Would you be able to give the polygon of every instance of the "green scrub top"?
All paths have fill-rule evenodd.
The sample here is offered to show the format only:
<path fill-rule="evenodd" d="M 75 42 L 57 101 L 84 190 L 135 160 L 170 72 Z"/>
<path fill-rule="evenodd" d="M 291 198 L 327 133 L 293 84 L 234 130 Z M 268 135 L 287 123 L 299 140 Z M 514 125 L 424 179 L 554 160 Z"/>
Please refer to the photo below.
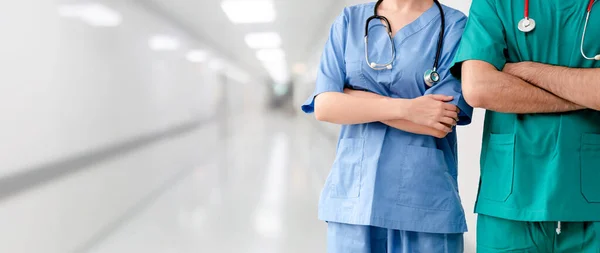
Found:
<path fill-rule="evenodd" d="M 600 221 L 600 111 L 583 110 L 578 112 L 547 114 L 509 114 L 487 111 L 485 122 L 481 158 L 481 175 L 478 199 L 475 208 L 477 213 L 513 220 L 528 221 Z M 506 62 L 531 61 L 562 66 L 584 68 L 600 68 L 600 61 L 585 60 L 579 51 L 585 20 L 587 0 L 530 0 L 530 17 L 536 21 L 536 29 L 526 34 L 518 30 L 517 24 L 523 17 L 525 0 L 473 0 L 470 14 L 452 71 L 459 78 L 460 64 L 467 60 L 483 60 L 501 70 Z M 600 2 L 593 6 L 584 46 L 585 54 L 593 56 L 600 53 Z"/>

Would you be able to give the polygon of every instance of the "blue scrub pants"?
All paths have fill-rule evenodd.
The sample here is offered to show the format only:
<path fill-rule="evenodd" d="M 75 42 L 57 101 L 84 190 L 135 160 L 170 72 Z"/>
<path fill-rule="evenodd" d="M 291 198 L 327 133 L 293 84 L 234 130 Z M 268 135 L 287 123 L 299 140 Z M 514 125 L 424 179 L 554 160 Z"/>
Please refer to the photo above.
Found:
<path fill-rule="evenodd" d="M 327 253 L 462 253 L 464 250 L 463 234 L 438 234 L 404 231 L 388 229 L 370 226 L 353 225 L 329 222 L 328 225 L 328 248 Z"/>

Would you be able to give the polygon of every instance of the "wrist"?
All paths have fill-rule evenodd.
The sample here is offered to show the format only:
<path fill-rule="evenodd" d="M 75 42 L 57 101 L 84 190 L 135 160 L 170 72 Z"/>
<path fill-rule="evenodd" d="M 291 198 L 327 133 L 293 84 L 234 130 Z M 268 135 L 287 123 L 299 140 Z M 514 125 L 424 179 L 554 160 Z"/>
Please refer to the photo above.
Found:
<path fill-rule="evenodd" d="M 407 119 L 407 113 L 412 101 L 411 99 L 388 98 L 387 98 L 390 107 L 388 108 L 394 108 L 392 112 L 392 117 L 397 120 L 403 120 Z"/>
<path fill-rule="evenodd" d="M 520 62 L 515 69 L 515 76 L 516 76 L 529 83 L 533 82 L 532 78 L 531 80 L 532 73 L 537 73 L 534 70 L 536 66 L 534 65 L 537 63 L 528 61 L 526 62 Z"/>

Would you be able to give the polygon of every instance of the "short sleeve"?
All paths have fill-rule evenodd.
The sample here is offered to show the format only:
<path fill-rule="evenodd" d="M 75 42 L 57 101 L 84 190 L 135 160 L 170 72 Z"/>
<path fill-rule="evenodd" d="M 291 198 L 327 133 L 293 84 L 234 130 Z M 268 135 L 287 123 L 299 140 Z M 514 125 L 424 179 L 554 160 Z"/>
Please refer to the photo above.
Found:
<path fill-rule="evenodd" d="M 469 60 L 479 60 L 487 62 L 493 65 L 499 70 L 503 69 L 506 62 L 506 58 L 505 53 L 507 46 L 505 35 L 504 27 L 498 14 L 494 0 L 474 0 L 471 7 L 466 27 L 457 53 L 451 71 L 453 75 L 460 79 L 462 62 Z"/>
<path fill-rule="evenodd" d="M 345 40 L 347 23 L 344 14 L 342 14 L 335 21 L 330 30 L 329 38 L 326 44 L 323 52 L 318 70 L 315 89 L 313 93 L 302 106 L 302 110 L 306 113 L 310 113 L 314 112 L 314 101 L 316 96 L 325 92 L 343 92 L 345 80 L 346 79 L 344 54 L 346 42 Z"/>
<path fill-rule="evenodd" d="M 456 12 L 460 15 L 460 18 L 450 24 L 447 28 L 447 34 L 444 39 L 444 45 L 438 71 L 441 77 L 441 81 L 426 91 L 425 95 L 434 94 L 438 94 L 442 95 L 453 96 L 454 100 L 448 103 L 457 106 L 460 110 L 458 125 L 467 125 L 471 123 L 473 109 L 465 100 L 462 94 L 461 82 L 450 73 L 450 67 L 455 56 L 465 26 L 466 18 L 464 14 Z M 449 16 L 447 20 L 451 20 Z"/>

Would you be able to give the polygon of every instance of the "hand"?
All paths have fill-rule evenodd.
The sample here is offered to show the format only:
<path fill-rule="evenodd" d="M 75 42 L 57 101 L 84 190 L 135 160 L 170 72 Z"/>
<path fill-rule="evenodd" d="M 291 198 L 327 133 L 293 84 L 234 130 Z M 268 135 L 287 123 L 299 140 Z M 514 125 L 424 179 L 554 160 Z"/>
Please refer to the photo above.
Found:
<path fill-rule="evenodd" d="M 427 95 L 411 100 L 408 110 L 406 119 L 415 123 L 433 128 L 447 133 L 452 132 L 452 128 L 457 124 L 459 109 L 454 105 L 446 103 L 453 100 L 453 96 L 437 95 Z"/>

